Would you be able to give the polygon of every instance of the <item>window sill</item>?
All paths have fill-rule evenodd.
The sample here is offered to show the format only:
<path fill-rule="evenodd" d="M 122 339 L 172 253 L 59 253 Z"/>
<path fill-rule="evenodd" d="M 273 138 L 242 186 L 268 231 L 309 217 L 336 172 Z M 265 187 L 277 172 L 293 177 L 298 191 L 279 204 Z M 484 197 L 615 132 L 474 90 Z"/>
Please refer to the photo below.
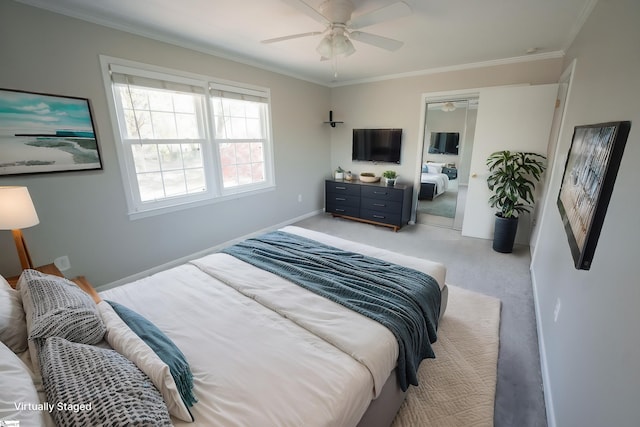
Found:
<path fill-rule="evenodd" d="M 150 217 L 184 210 L 207 205 L 213 204 L 241 198 L 276 190 L 275 189 L 275 185 L 269 185 L 269 186 L 258 188 L 253 190 L 240 192 L 227 195 L 190 202 L 170 206 L 149 208 L 147 209 L 128 212 L 129 220 L 136 220 Z"/>

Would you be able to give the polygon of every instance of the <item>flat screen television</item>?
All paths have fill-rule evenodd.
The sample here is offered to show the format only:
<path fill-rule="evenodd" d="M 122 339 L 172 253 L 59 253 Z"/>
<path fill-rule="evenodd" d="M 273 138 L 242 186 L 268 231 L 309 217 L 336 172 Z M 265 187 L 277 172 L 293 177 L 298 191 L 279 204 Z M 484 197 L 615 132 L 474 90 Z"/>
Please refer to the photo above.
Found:
<path fill-rule="evenodd" d="M 379 162 L 400 163 L 402 129 L 391 128 L 387 129 L 353 129 L 352 161 L 370 161 Z"/>
<path fill-rule="evenodd" d="M 430 141 L 429 150 L 429 154 L 441 154 L 458 155 L 459 139 L 459 132 L 432 132 Z"/>

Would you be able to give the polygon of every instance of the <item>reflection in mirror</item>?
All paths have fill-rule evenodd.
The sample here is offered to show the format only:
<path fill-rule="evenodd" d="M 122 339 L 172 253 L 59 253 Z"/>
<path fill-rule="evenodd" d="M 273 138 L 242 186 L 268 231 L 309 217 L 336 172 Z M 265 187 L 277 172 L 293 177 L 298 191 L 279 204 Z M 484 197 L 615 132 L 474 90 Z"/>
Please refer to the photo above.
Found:
<path fill-rule="evenodd" d="M 417 211 L 417 222 L 462 230 L 466 191 L 468 184 L 470 163 L 478 104 L 478 98 L 471 99 L 452 100 L 428 103 L 426 110 L 424 139 L 422 153 L 422 163 Z"/>

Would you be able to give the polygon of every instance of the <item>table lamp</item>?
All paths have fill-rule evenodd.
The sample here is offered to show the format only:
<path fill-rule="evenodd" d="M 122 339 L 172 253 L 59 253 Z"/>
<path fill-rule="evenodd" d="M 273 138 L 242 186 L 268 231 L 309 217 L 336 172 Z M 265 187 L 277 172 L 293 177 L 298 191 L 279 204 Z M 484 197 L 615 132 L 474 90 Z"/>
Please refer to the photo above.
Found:
<path fill-rule="evenodd" d="M 33 266 L 21 229 L 33 226 L 39 224 L 39 219 L 28 191 L 27 187 L 11 186 L 0 186 L 0 230 L 12 230 L 13 235 L 21 265 L 23 269 L 33 268 Z"/>

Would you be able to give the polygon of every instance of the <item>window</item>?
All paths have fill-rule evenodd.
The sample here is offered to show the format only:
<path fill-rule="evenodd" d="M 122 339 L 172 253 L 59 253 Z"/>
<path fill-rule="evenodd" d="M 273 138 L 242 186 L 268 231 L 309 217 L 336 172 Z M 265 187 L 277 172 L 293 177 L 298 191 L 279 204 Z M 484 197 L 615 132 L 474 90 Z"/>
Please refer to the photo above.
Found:
<path fill-rule="evenodd" d="M 242 86 L 205 77 L 182 74 L 137 64 L 111 58 L 101 57 L 108 92 L 112 93 L 112 114 L 117 125 L 116 137 L 130 213 L 134 216 L 189 206 L 195 203 L 206 203 L 233 195 L 258 191 L 273 187 L 270 129 L 269 90 Z"/>
<path fill-rule="evenodd" d="M 222 171 L 222 180 L 224 189 L 228 189 L 265 181 L 265 143 L 269 131 L 267 126 L 268 108 L 268 100 L 258 93 L 245 93 L 241 95 L 236 91 L 229 91 L 227 87 L 220 85 L 211 85 L 211 102 L 214 119 L 214 138 L 219 151 L 220 164 Z"/>

